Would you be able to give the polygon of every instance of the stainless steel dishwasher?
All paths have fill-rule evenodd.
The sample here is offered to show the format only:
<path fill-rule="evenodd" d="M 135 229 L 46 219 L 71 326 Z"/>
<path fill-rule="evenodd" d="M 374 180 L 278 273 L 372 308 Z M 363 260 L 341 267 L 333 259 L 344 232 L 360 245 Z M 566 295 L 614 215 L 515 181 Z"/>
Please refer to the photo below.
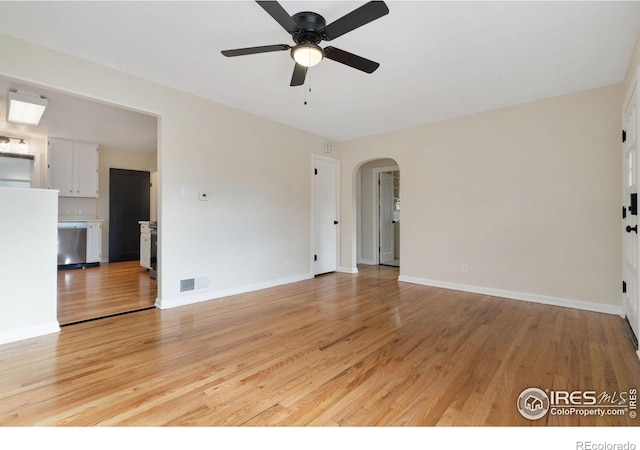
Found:
<path fill-rule="evenodd" d="M 58 222 L 58 256 L 57 260 L 58 267 L 63 269 L 68 268 L 73 268 L 82 267 L 86 262 L 87 230 L 87 222 Z"/>

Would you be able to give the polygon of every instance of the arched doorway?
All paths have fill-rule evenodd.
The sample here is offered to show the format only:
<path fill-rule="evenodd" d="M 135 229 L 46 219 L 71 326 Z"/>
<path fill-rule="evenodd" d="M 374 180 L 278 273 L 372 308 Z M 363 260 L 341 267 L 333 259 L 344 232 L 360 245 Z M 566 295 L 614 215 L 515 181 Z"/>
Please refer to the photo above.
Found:
<path fill-rule="evenodd" d="M 400 267 L 400 168 L 396 161 L 390 158 L 382 158 L 365 162 L 357 169 L 356 186 L 356 223 L 357 245 L 357 263 L 368 265 L 386 265 Z"/>

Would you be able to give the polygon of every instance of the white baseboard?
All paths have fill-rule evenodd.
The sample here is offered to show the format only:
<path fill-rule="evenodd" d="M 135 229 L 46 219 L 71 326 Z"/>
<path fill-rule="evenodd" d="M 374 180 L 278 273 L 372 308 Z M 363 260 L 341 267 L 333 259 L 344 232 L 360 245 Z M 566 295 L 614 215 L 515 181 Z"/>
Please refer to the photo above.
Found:
<path fill-rule="evenodd" d="M 359 264 L 370 265 L 378 265 L 378 263 L 374 260 L 363 259 L 359 261 Z"/>
<path fill-rule="evenodd" d="M 60 327 L 58 321 L 54 321 L 52 322 L 30 326 L 18 329 L 0 333 L 0 344 L 4 344 L 49 334 L 60 332 Z"/>
<path fill-rule="evenodd" d="M 400 275 L 398 281 L 428 286 L 481 294 L 510 299 L 519 300 L 543 304 L 603 313 L 621 315 L 621 307 L 617 306 L 563 298 L 553 297 L 513 291 L 461 284 Z"/>
<path fill-rule="evenodd" d="M 360 273 L 359 272 L 357 268 L 358 267 L 338 267 L 337 272 L 354 274 Z"/>
<path fill-rule="evenodd" d="M 156 299 L 155 307 L 162 309 L 167 309 L 221 298 L 244 293 L 260 290 L 301 281 L 313 278 L 313 274 L 307 273 L 294 276 L 248 285 L 215 291 L 210 289 L 201 291 L 187 296 L 176 297 L 167 299 Z"/>

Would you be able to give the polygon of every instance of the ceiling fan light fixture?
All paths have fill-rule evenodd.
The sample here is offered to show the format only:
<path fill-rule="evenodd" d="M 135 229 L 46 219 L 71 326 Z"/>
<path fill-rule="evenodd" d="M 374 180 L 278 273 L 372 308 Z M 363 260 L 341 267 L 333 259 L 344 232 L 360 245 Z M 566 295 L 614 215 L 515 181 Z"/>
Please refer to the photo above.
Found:
<path fill-rule="evenodd" d="M 294 60 L 299 64 L 305 67 L 311 67 L 317 65 L 324 57 L 324 51 L 319 46 L 309 43 L 303 43 L 295 46 L 291 51 L 291 55 Z"/>

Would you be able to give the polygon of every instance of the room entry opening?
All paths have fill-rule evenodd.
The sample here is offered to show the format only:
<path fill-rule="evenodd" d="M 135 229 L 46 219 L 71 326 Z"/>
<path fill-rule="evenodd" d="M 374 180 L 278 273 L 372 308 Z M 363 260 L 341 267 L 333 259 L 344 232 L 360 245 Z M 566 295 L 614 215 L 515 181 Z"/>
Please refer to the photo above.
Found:
<path fill-rule="evenodd" d="M 358 264 L 400 267 L 400 255 L 401 171 L 397 162 L 390 158 L 380 158 L 363 163 L 357 170 L 355 183 L 357 203 L 356 207 L 357 259 Z"/>

